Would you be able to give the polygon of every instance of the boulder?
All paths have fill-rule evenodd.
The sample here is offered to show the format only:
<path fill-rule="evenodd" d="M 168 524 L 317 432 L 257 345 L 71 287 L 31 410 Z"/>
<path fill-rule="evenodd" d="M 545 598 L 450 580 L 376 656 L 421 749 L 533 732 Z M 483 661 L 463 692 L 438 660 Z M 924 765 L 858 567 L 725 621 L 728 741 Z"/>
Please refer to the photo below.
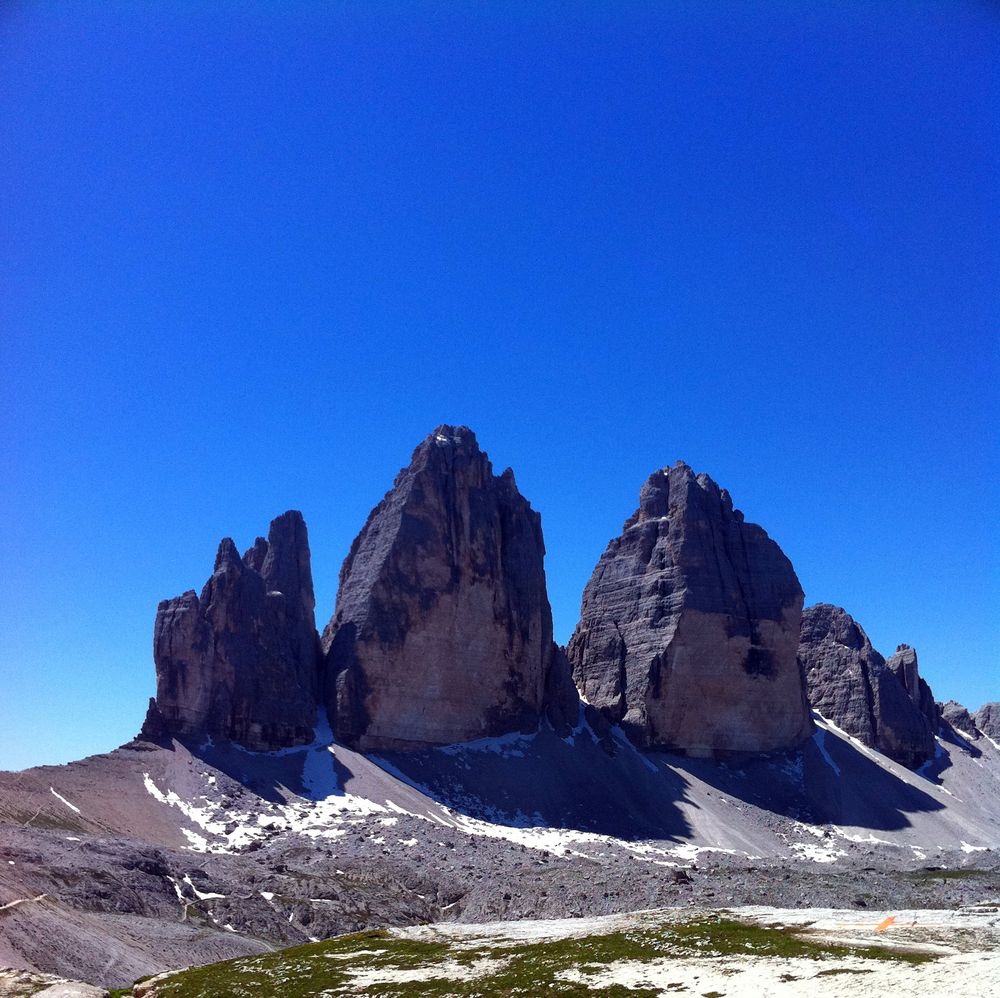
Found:
<path fill-rule="evenodd" d="M 314 600 L 306 525 L 300 512 L 290 511 L 272 521 L 267 539 L 258 538 L 242 559 L 233 541 L 227 537 L 220 543 L 212 575 L 199 595 L 193 590 L 159 604 L 154 629 L 154 658 L 158 688 L 140 735 L 149 739 L 211 737 L 228 738 L 254 750 L 270 750 L 311 741 L 316 716 L 319 649 L 314 620 Z"/>
<path fill-rule="evenodd" d="M 806 609 L 803 614 L 799 653 L 812 706 L 828 720 L 860 741 L 908 767 L 915 768 L 931 758 L 935 753 L 934 730 L 895 673 L 887 667 L 885 660 L 873 647 L 864 630 L 844 609 L 830 604 L 818 604 Z"/>
<path fill-rule="evenodd" d="M 609 543 L 583 593 L 581 619 L 566 650 L 580 694 L 640 746 L 681 751 L 698 756 L 767 752 L 797 745 L 814 731 L 803 680 L 796 658 L 803 594 L 791 563 L 761 527 L 746 522 L 727 492 L 680 461 L 675 467 L 654 472 L 641 489 L 638 510 L 625 522 L 622 534 Z"/>
<path fill-rule="evenodd" d="M 544 547 L 539 515 L 519 492 L 510 468 L 497 477 L 470 428 L 441 425 L 416 448 L 410 464 L 399 473 L 392 488 L 369 516 L 342 566 L 336 610 L 321 639 L 327 664 L 326 697 L 339 739 L 363 750 L 417 749 L 534 728 L 540 719 L 547 682 L 559 694 L 559 676 L 548 677 L 554 654 L 551 617 L 543 569 Z"/>

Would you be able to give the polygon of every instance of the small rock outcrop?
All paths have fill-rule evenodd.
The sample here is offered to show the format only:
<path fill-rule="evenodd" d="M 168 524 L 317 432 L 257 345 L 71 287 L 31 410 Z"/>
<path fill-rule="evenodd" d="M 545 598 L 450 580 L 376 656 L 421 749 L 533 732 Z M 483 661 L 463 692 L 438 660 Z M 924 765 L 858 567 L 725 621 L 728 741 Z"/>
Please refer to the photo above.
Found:
<path fill-rule="evenodd" d="M 973 738 L 978 738 L 981 734 L 970 712 L 962 704 L 950 699 L 946 703 L 938 705 L 941 720 L 949 725 L 954 729 Z"/>
<path fill-rule="evenodd" d="M 864 630 L 844 609 L 828 604 L 816 604 L 803 612 L 799 657 L 807 682 L 809 699 L 813 707 L 826 718 L 864 744 L 911 768 L 917 767 L 932 757 L 935 751 L 934 732 L 924 714 L 911 698 L 902 682 L 872 645 Z"/>
<path fill-rule="evenodd" d="M 926 719 L 932 731 L 936 734 L 940 725 L 940 712 L 929 685 L 920 677 L 916 650 L 907 644 L 899 644 L 895 652 L 887 661 L 887 666 L 897 677 L 904 686 L 911 699 Z"/>
<path fill-rule="evenodd" d="M 613 724 L 620 723 L 636 744 L 702 755 L 773 751 L 798 744 L 814 731 L 802 676 L 796 659 L 803 594 L 791 563 L 761 527 L 746 522 L 728 495 L 708 477 L 681 463 L 653 473 L 640 491 L 639 509 L 625 522 L 622 534 L 610 542 L 584 591 L 580 620 L 567 649 L 577 688 Z"/>
<path fill-rule="evenodd" d="M 995 742 L 1000 742 L 1000 702 L 991 702 L 984 705 L 973 715 L 973 719 L 978 729 Z"/>
<path fill-rule="evenodd" d="M 540 718 L 547 684 L 559 693 L 559 676 L 548 677 L 554 654 L 551 614 L 543 569 L 544 547 L 539 516 L 518 490 L 510 468 L 498 477 L 468 427 L 440 426 L 420 444 L 354 542 L 342 568 L 336 610 L 322 637 L 326 660 L 326 696 L 339 740 L 365 750 L 416 749 L 533 728 Z"/>
<path fill-rule="evenodd" d="M 314 599 L 306 525 L 300 512 L 290 511 L 272 521 L 267 539 L 259 538 L 241 559 L 233 540 L 225 538 L 219 546 L 213 573 L 199 595 L 193 590 L 159 604 L 154 630 L 154 656 L 158 689 L 141 734 L 147 738 L 212 736 L 231 739 L 253 750 L 268 750 L 310 742 L 316 717 L 319 645 L 314 620 Z"/>

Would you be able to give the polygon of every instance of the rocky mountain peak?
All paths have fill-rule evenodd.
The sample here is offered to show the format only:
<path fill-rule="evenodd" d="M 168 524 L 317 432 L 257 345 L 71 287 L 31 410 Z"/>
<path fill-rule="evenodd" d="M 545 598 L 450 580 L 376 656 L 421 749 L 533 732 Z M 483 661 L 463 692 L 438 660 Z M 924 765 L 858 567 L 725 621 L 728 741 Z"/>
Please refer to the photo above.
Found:
<path fill-rule="evenodd" d="M 930 688 L 920 675 L 916 649 L 902 642 L 897 647 L 895 654 L 886 662 L 887 666 L 903 685 L 912 700 L 926 719 L 931 731 L 936 734 L 940 723 L 940 713 Z"/>
<path fill-rule="evenodd" d="M 813 731 L 796 653 L 803 595 L 791 564 L 761 527 L 746 523 L 729 496 L 711 478 L 682 463 L 652 472 L 640 490 L 639 506 L 601 558 L 584 592 L 580 621 L 567 649 L 576 682 L 586 700 L 600 709 L 611 723 L 621 723 L 638 743 L 704 755 L 769 751 L 799 743 Z"/>
<path fill-rule="evenodd" d="M 460 741 L 527 728 L 537 723 L 553 652 L 551 615 L 545 587 L 540 517 L 518 491 L 512 472 L 498 477 L 468 427 L 442 425 L 421 442 L 387 494 L 370 515 L 342 567 L 336 610 L 323 635 L 327 674 L 327 702 L 336 719 L 338 738 L 363 748 L 412 748 Z"/>
<path fill-rule="evenodd" d="M 844 609 L 830 604 L 818 604 L 804 610 L 798 655 L 806 678 L 810 702 L 821 714 L 864 744 L 877 749 L 896 761 L 911 767 L 919 766 L 934 755 L 936 724 L 933 728 L 903 684 L 872 645 L 865 631 Z"/>
<path fill-rule="evenodd" d="M 272 521 L 266 542 L 260 537 L 242 559 L 232 538 L 224 538 L 218 548 L 214 568 L 199 597 L 193 590 L 159 604 L 154 630 L 154 659 L 157 677 L 157 692 L 142 730 L 148 738 L 218 736 L 231 739 L 253 749 L 267 750 L 308 742 L 312 736 L 316 707 L 318 639 L 314 621 L 314 602 L 306 526 L 300 512 L 290 511 Z"/>

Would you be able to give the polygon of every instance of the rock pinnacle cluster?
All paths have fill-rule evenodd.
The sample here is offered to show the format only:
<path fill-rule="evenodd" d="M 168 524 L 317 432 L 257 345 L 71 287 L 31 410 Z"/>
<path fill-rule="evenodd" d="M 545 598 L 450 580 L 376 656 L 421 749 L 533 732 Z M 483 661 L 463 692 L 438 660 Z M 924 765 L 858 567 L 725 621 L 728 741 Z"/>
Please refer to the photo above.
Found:
<path fill-rule="evenodd" d="M 914 769 L 933 757 L 942 724 L 973 737 L 1000 737 L 996 703 L 973 715 L 958 704 L 938 705 L 918 669 L 916 651 L 903 643 L 887 662 L 846 610 L 824 603 L 803 610 L 803 591 L 790 561 L 762 527 L 746 521 L 727 491 L 681 462 L 652 473 L 640 490 L 638 507 L 601 556 L 583 593 L 580 620 L 566 649 L 553 643 L 552 617 L 546 589 L 541 517 L 519 490 L 511 468 L 497 475 L 470 428 L 443 424 L 421 442 L 358 534 L 341 568 L 336 607 L 321 636 L 317 633 L 308 534 L 301 512 L 287 511 L 242 556 L 228 537 L 220 543 L 211 576 L 199 594 L 192 590 L 159 604 L 153 631 L 157 689 L 141 733 L 147 739 L 227 739 L 251 750 L 268 751 L 311 742 L 320 711 L 329 715 L 337 740 L 363 751 L 411 751 L 534 729 L 546 722 L 565 737 L 584 715 L 605 735 L 616 726 L 639 748 L 718 757 L 776 752 L 794 747 L 813 735 L 813 710 L 869 746 Z"/>

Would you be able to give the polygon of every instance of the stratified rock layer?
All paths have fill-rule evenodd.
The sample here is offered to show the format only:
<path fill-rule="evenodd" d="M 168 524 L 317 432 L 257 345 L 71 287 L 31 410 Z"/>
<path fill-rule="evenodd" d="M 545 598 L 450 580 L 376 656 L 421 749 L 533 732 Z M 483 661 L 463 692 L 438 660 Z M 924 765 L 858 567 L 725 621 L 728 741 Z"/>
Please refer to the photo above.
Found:
<path fill-rule="evenodd" d="M 213 573 L 199 596 L 193 590 L 159 604 L 154 630 L 154 655 L 158 691 L 142 730 L 146 738 L 208 736 L 229 738 L 254 750 L 268 750 L 307 742 L 312 738 L 317 706 L 318 639 L 314 619 L 314 600 L 306 526 L 300 512 L 290 511 L 272 521 L 267 540 L 260 537 L 242 559 L 229 537 L 220 542 Z"/>
<path fill-rule="evenodd" d="M 791 563 L 761 527 L 745 522 L 726 491 L 680 462 L 675 467 L 653 473 L 640 491 L 640 506 L 602 556 L 584 592 L 580 621 L 567 649 L 577 686 L 585 699 L 614 723 L 621 723 L 633 741 L 647 747 L 661 747 L 701 755 L 771 751 L 795 745 L 811 734 L 813 726 L 796 655 L 803 595 Z"/>
<path fill-rule="evenodd" d="M 866 745 L 909 767 L 917 767 L 933 756 L 935 750 L 934 731 L 918 705 L 912 700 L 903 684 L 873 647 L 866 633 L 844 609 L 827 604 L 816 604 L 803 612 L 799 657 L 806 677 L 810 702 L 823 716 Z"/>
<path fill-rule="evenodd" d="M 539 718 L 553 652 L 551 615 L 543 571 L 544 548 L 539 516 L 519 492 L 510 468 L 498 478 L 468 427 L 441 426 L 420 444 L 353 544 L 342 569 L 335 614 L 322 635 L 327 665 L 327 697 L 339 739 L 363 749 L 408 749 L 480 738 L 534 726 Z"/>
<path fill-rule="evenodd" d="M 973 716 L 977 728 L 995 742 L 1000 742 L 1000 702 L 990 702 L 982 706 Z"/>

